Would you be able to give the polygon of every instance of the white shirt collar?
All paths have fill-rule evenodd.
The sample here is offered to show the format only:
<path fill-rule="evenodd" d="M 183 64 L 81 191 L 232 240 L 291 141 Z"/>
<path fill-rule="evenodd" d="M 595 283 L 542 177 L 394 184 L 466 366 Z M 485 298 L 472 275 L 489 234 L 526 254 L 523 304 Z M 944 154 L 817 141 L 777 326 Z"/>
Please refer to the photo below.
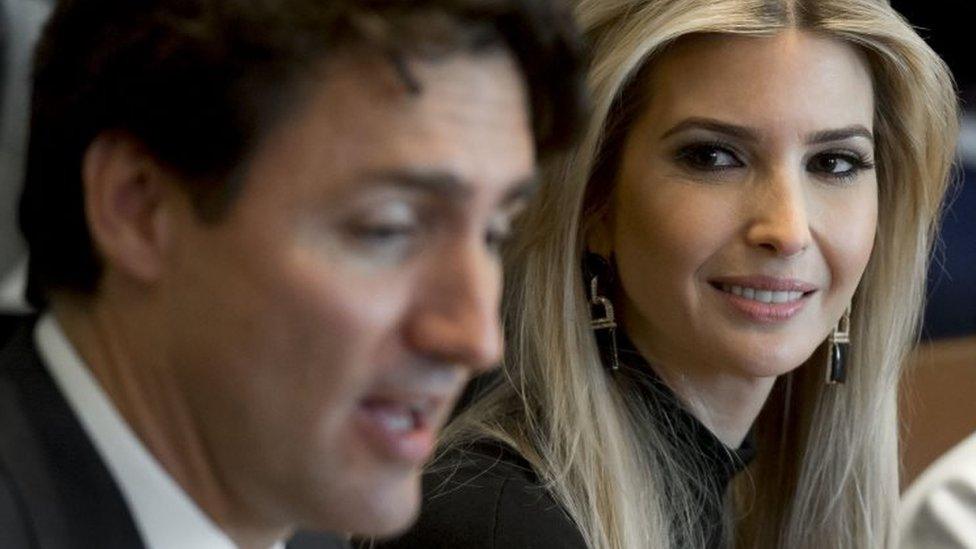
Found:
<path fill-rule="evenodd" d="M 144 542 L 149 549 L 235 549 L 235 544 L 195 503 L 163 468 L 143 445 L 121 416 L 66 337 L 54 317 L 46 312 L 35 327 L 35 341 L 42 360 L 110 472 L 118 484 Z M 278 542 L 271 549 L 284 549 L 284 542 Z"/>

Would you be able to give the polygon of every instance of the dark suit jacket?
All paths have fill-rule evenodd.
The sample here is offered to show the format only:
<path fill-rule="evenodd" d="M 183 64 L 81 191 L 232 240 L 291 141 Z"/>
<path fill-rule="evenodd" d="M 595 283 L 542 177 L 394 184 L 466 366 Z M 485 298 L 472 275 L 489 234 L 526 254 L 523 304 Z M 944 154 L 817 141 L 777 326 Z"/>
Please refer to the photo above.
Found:
<path fill-rule="evenodd" d="M 34 318 L 21 318 L 19 326 L 0 351 L 0 549 L 138 549 L 144 546 L 118 486 L 40 360 L 32 340 Z M 347 543 L 333 536 L 305 533 L 296 536 L 288 545 L 289 549 L 321 548 L 336 549 L 348 547 Z"/>

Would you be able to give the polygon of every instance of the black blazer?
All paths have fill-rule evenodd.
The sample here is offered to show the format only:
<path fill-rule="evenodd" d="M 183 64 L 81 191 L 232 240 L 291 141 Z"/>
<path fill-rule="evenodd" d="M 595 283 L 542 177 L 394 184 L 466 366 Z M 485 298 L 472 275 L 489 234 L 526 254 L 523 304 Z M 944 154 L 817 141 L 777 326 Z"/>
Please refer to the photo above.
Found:
<path fill-rule="evenodd" d="M 145 547 L 136 528 L 119 488 L 42 363 L 33 343 L 34 318 L 21 318 L 17 329 L 0 352 L 0 547 L 7 549 L 139 549 Z M 339 549 L 349 546 L 346 542 L 330 535 L 299 534 L 288 543 L 288 549 L 318 548 Z"/>
<path fill-rule="evenodd" d="M 413 529 L 396 539 L 373 542 L 365 540 L 359 542 L 361 548 L 376 547 L 387 549 L 587 549 L 578 528 L 542 485 L 527 462 L 513 450 L 495 443 L 485 442 L 449 454 L 428 470 L 423 479 L 424 502 L 419 520 Z"/>

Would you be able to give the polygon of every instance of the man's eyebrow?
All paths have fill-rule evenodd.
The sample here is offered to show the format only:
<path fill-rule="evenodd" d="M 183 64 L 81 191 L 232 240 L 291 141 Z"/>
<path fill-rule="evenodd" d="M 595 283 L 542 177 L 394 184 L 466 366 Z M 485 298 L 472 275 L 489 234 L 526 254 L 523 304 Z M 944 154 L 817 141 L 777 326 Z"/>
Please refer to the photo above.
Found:
<path fill-rule="evenodd" d="M 727 135 L 741 140 L 754 142 L 759 140 L 758 133 L 754 130 L 744 126 L 733 124 L 710 118 L 698 117 L 691 117 L 680 122 L 662 134 L 661 139 L 665 139 L 678 133 L 693 129 L 702 129 Z"/>
<path fill-rule="evenodd" d="M 866 139 L 873 143 L 874 141 L 874 135 L 869 129 L 862 125 L 853 125 L 842 128 L 815 132 L 809 135 L 806 140 L 807 145 L 821 144 L 849 139 L 857 137 L 861 137 Z"/>
<path fill-rule="evenodd" d="M 453 200 L 462 201 L 470 199 L 475 193 L 473 184 L 467 183 L 451 173 L 438 170 L 431 170 L 395 169 L 365 173 L 360 179 L 374 186 L 406 189 Z M 531 198 L 537 191 L 539 184 L 538 174 L 534 173 L 514 182 L 500 202 L 505 205 Z"/>
<path fill-rule="evenodd" d="M 435 195 L 457 200 L 469 199 L 474 192 L 470 185 L 465 183 L 451 173 L 438 170 L 404 169 L 394 169 L 379 171 L 369 172 L 360 176 L 361 180 L 372 186 L 398 188 L 422 192 L 426 194 Z"/>

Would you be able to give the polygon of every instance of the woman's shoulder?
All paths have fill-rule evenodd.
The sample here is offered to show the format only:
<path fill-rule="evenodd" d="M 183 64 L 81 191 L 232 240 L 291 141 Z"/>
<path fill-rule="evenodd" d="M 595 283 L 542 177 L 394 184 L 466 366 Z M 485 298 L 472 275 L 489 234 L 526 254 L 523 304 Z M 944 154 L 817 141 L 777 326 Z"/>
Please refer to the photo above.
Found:
<path fill-rule="evenodd" d="M 423 478 L 423 500 L 420 517 L 412 529 L 400 537 L 376 545 L 385 548 L 554 548 L 586 548 L 576 526 L 541 483 L 528 462 L 512 449 L 500 443 L 481 441 L 448 451 L 431 465 Z"/>

